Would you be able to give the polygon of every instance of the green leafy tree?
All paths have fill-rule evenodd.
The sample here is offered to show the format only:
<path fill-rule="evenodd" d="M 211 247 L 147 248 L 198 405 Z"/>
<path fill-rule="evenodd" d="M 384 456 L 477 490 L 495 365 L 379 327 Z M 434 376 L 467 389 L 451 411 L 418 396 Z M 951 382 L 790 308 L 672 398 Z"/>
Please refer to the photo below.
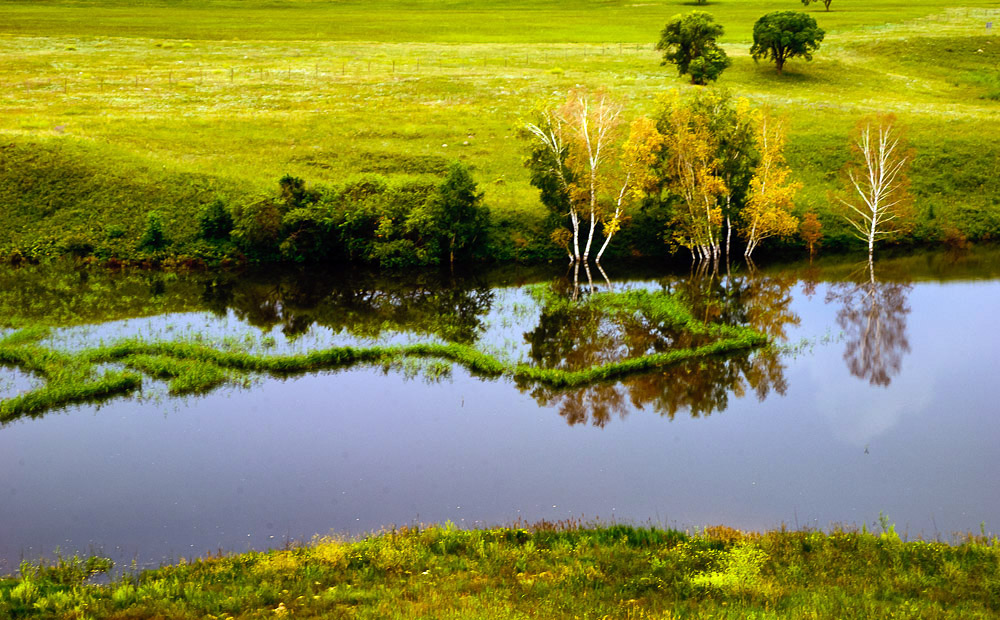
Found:
<path fill-rule="evenodd" d="M 734 217 L 743 209 L 753 174 L 759 160 L 755 134 L 755 114 L 746 98 L 734 98 L 727 90 L 701 89 L 690 104 L 696 115 L 704 119 L 715 139 L 717 173 L 726 186 L 720 200 L 726 227 L 725 252 L 729 256 Z"/>
<path fill-rule="evenodd" d="M 272 199 L 263 199 L 246 205 L 236 205 L 233 211 L 233 219 L 234 223 L 231 233 L 231 238 L 242 251 L 251 259 L 257 261 L 269 261 L 275 258 L 278 246 L 281 240 L 282 224 L 282 212 Z"/>
<path fill-rule="evenodd" d="M 216 199 L 201 209 L 198 216 L 200 236 L 205 239 L 210 240 L 223 240 L 228 238 L 234 223 L 231 215 L 222 199 Z"/>
<path fill-rule="evenodd" d="M 722 35 L 724 31 L 723 27 L 716 23 L 710 14 L 700 11 L 694 11 L 687 15 L 675 15 L 666 25 L 662 31 L 660 40 L 656 49 L 664 51 L 664 58 L 661 64 L 673 64 L 677 66 L 679 75 L 691 75 L 691 83 L 703 85 L 710 81 L 717 80 L 722 71 L 730 65 L 730 61 L 723 50 L 716 43 L 716 38 Z"/>
<path fill-rule="evenodd" d="M 806 13 L 794 11 L 780 11 L 767 14 L 758 19 L 753 28 L 753 44 L 750 51 L 755 62 L 763 58 L 774 62 L 778 73 L 782 72 L 785 62 L 792 57 L 801 56 L 807 61 L 812 59 L 812 54 L 819 46 L 826 32 L 817 26 L 815 19 Z"/>
<path fill-rule="evenodd" d="M 408 228 L 416 227 L 434 230 L 439 236 L 442 251 L 448 254 L 450 264 L 454 265 L 456 255 L 467 255 L 473 252 L 477 246 L 485 237 L 489 219 L 488 208 L 482 204 L 483 193 L 477 191 L 478 187 L 467 167 L 459 162 L 455 162 L 450 166 L 448 174 L 435 193 L 430 196 L 426 210 L 415 210 L 408 223 Z M 429 222 L 423 215 L 429 216 Z"/>
<path fill-rule="evenodd" d="M 802 0 L 802 2 L 805 6 L 809 6 L 812 3 L 817 3 L 821 2 L 824 4 L 826 11 L 830 11 L 830 5 L 832 2 L 832 0 Z"/>

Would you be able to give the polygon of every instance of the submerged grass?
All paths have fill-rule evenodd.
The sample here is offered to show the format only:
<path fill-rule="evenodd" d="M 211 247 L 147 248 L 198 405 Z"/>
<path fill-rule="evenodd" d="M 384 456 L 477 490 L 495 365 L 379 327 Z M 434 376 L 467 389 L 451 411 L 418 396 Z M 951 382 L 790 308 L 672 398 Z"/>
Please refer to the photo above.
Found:
<path fill-rule="evenodd" d="M 30 327 L 12 333 L 0 340 L 0 363 L 40 376 L 46 382 L 42 387 L 0 402 L 0 423 L 24 416 L 35 416 L 72 403 L 131 393 L 142 386 L 141 374 L 167 380 L 171 394 L 203 393 L 225 383 L 247 384 L 250 372 L 281 376 L 348 367 L 361 364 L 391 366 L 401 360 L 420 359 L 457 363 L 476 375 L 488 377 L 508 376 L 520 382 L 531 382 L 553 387 L 577 387 L 637 374 L 693 359 L 725 355 L 766 345 L 768 337 L 746 327 L 709 324 L 696 320 L 680 300 L 664 292 L 628 291 L 593 295 L 582 301 L 565 300 L 545 293 L 544 304 L 589 304 L 606 313 L 642 314 L 652 325 L 665 325 L 707 337 L 707 342 L 619 361 L 606 362 L 581 369 L 544 368 L 504 361 L 471 345 L 452 342 L 370 346 L 339 346 L 298 354 L 266 355 L 240 350 L 223 350 L 197 342 L 122 340 L 113 344 L 70 352 L 57 351 L 39 343 L 50 334 L 46 328 Z M 98 377 L 97 365 L 117 363 L 134 372 L 110 370 Z M 434 375 L 444 374 L 439 364 L 429 368 Z"/>
<path fill-rule="evenodd" d="M 116 578 L 104 585 L 86 583 L 86 576 L 108 568 L 107 561 L 73 559 L 53 565 L 23 563 L 18 577 L 0 579 L 0 616 L 19 618 L 128 618 L 151 617 L 190 618 L 530 618 L 797 618 L 993 618 L 1000 612 L 1000 540 L 970 536 L 956 544 L 903 540 L 893 531 L 773 531 L 754 534 L 716 525 L 696 534 L 651 526 L 544 524 L 463 531 L 450 525 L 396 529 L 354 540 L 318 539 L 308 545 L 286 549 L 198 559 Z"/>

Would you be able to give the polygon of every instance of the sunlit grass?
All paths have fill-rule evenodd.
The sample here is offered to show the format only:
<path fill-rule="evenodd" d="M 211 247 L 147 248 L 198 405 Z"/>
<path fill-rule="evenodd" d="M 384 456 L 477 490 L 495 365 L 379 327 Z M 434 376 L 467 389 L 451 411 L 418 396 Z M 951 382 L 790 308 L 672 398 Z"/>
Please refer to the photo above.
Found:
<path fill-rule="evenodd" d="M 85 609 L 87 617 L 254 618 L 268 617 L 347 618 L 766 618 L 991 618 L 1000 610 L 1000 544 L 994 536 L 968 536 L 954 544 L 902 540 L 891 525 L 869 530 L 743 532 L 718 525 L 695 533 L 646 526 L 543 524 L 463 531 L 451 525 L 396 529 L 354 540 L 323 538 L 290 549 L 194 559 L 172 566 L 126 574 L 103 585 L 86 583 L 87 576 L 110 569 L 109 560 L 66 558 L 47 564 L 23 563 L 18 576 L 0 580 L 0 613 L 26 618 L 73 617 Z"/>
<path fill-rule="evenodd" d="M 168 213 L 178 251 L 190 254 L 195 208 L 219 194 L 236 203 L 270 192 L 277 178 L 289 172 L 315 183 L 332 183 L 364 171 L 404 177 L 436 175 L 453 158 L 469 162 L 495 216 L 512 223 L 510 244 L 541 223 L 542 210 L 522 164 L 526 149 L 515 133 L 537 102 L 559 100 L 570 88 L 604 86 L 629 101 L 630 114 L 649 113 L 657 95 L 670 88 L 691 89 L 652 49 L 662 23 L 672 14 L 692 8 L 681 3 L 520 3 L 503 7 L 474 2 L 448 4 L 298 2 L 282 6 L 224 2 L 132 6 L 108 1 L 97 7 L 58 2 L 4 4 L 7 26 L 0 25 L 0 135 L 31 150 L 73 147 L 51 160 L 56 168 L 74 160 L 91 182 L 69 182 L 50 198 L 58 217 L 16 216 L 0 232 L 0 245 L 42 243 L 71 231 L 100 242 L 117 204 L 136 214 L 114 251 L 132 253 L 145 211 L 155 208 Z M 990 163 L 1000 158 L 997 141 L 985 139 L 1000 132 L 997 103 L 1000 38 L 985 29 L 985 21 L 1000 17 L 999 10 L 974 2 L 958 10 L 935 1 L 833 5 L 831 12 L 809 9 L 829 33 L 813 63 L 794 59 L 780 77 L 768 63 L 754 64 L 748 54 L 749 27 L 774 5 L 756 1 L 711 3 L 705 7 L 728 29 L 723 44 L 735 62 L 718 84 L 790 118 L 789 162 L 804 185 L 799 209 L 816 208 L 833 240 L 845 233 L 829 204 L 828 192 L 840 185 L 836 174 L 848 156 L 847 133 L 861 116 L 876 111 L 894 111 L 911 130 L 912 143 L 927 164 L 914 167 L 914 187 L 921 201 L 935 201 L 935 214 L 975 234 L 994 234 L 994 223 L 976 228 L 957 209 L 991 210 L 1000 194 Z M 16 169 L 30 170 L 18 156 L 4 175 L 12 201 L 24 188 Z M 976 191 L 944 186 L 951 175 L 975 175 Z M 106 198 L 84 212 L 69 207 L 95 191 Z M 529 243 L 545 242 L 528 232 Z"/>

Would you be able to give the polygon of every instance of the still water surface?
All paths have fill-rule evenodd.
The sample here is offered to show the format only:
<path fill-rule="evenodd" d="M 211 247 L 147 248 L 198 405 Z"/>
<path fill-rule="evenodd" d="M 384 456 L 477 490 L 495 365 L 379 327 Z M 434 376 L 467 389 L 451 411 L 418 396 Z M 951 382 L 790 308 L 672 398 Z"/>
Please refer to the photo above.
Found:
<path fill-rule="evenodd" d="M 0 572 L 13 571 L 21 557 L 95 551 L 144 566 L 210 552 L 268 548 L 326 533 L 356 534 L 391 525 L 452 521 L 464 527 L 574 518 L 626 521 L 686 528 L 722 523 L 745 529 L 873 524 L 882 512 L 909 536 L 950 538 L 955 531 L 996 531 L 1000 510 L 996 479 L 1000 466 L 995 313 L 1000 306 L 1000 253 L 984 252 L 965 256 L 929 255 L 881 261 L 872 274 L 842 262 L 696 274 L 611 273 L 613 287 L 683 290 L 707 319 L 753 325 L 778 339 L 779 351 L 693 364 L 569 393 L 474 377 L 457 365 L 444 379 L 367 367 L 278 379 L 259 376 L 250 386 L 223 387 L 199 397 L 168 397 L 162 384 L 146 378 L 143 395 L 74 407 L 0 426 Z M 58 329 L 48 343 L 71 349 L 134 334 L 155 340 L 196 337 L 278 353 L 355 342 L 453 340 L 478 344 L 513 359 L 562 368 L 627 354 L 622 342 L 659 346 L 629 324 L 585 328 L 533 306 L 524 284 L 551 281 L 568 294 L 584 294 L 560 273 L 506 272 L 444 286 L 435 278 L 388 281 L 274 275 L 257 277 L 181 276 L 7 270 L 0 299 L 10 313 L 29 311 L 70 323 L 89 311 L 92 323 Z M 0 397 L 31 388 L 38 380 L 15 369 L 0 368 Z"/>

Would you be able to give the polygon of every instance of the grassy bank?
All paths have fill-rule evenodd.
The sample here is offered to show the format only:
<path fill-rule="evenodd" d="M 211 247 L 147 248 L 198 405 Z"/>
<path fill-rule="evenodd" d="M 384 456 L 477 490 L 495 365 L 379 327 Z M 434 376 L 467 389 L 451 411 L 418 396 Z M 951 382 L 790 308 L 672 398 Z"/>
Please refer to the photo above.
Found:
<path fill-rule="evenodd" d="M 0 579 L 0 613 L 11 618 L 271 618 L 275 617 L 326 618 L 759 618 L 763 619 L 934 618 L 992 618 L 1000 611 L 1000 541 L 971 535 L 958 544 L 904 540 L 887 524 L 882 531 L 774 531 L 751 534 L 720 526 L 697 533 L 619 525 L 591 527 L 540 525 L 464 531 L 453 527 L 415 527 L 389 531 L 352 541 L 322 539 L 298 548 L 198 559 L 118 578 L 103 586 L 85 583 L 86 576 L 107 568 L 107 561 L 70 559 L 47 565 L 24 563 L 17 577 Z"/>
<path fill-rule="evenodd" d="M 272 193 L 278 178 L 289 173 L 314 184 L 336 184 L 363 172 L 403 181 L 438 179 L 452 159 L 469 164 L 493 214 L 493 256 L 539 258 L 560 253 L 549 245 L 543 210 L 522 163 L 527 148 L 515 133 L 536 103 L 560 99 L 570 87 L 604 87 L 629 100 L 629 114 L 649 113 L 656 95 L 670 88 L 690 89 L 651 49 L 668 17 L 692 8 L 681 2 L 529 2 L 499 5 L 479 1 L 454 4 L 285 2 L 281 3 L 187 2 L 134 4 L 109 1 L 86 5 L 55 0 L 48 2 L 4 2 L 5 20 L 0 26 L 0 202 L 0 252 L 18 251 L 31 256 L 91 251 L 133 259 L 149 211 L 162 214 L 173 255 L 199 256 L 205 252 L 196 238 L 197 209 L 217 198 L 238 206 Z M 850 247 L 846 230 L 828 197 L 848 156 L 848 132 L 860 116 L 875 111 L 895 112 L 908 127 L 917 155 L 912 174 L 919 223 L 910 242 L 924 244 L 962 237 L 980 241 L 1000 237 L 1000 145 L 990 137 L 999 133 L 1000 39 L 984 25 L 1000 16 L 990 2 L 971 1 L 959 9 L 936 0 L 902 3 L 890 1 L 807 9 L 829 33 L 813 62 L 791 61 L 783 75 L 748 58 L 750 26 L 763 12 L 791 7 L 759 0 L 742 0 L 705 6 L 728 31 L 722 42 L 734 63 L 717 84 L 790 118 L 789 163 L 804 186 L 797 209 L 818 211 L 829 249 Z M 623 242 L 610 250 L 630 253 Z"/>

